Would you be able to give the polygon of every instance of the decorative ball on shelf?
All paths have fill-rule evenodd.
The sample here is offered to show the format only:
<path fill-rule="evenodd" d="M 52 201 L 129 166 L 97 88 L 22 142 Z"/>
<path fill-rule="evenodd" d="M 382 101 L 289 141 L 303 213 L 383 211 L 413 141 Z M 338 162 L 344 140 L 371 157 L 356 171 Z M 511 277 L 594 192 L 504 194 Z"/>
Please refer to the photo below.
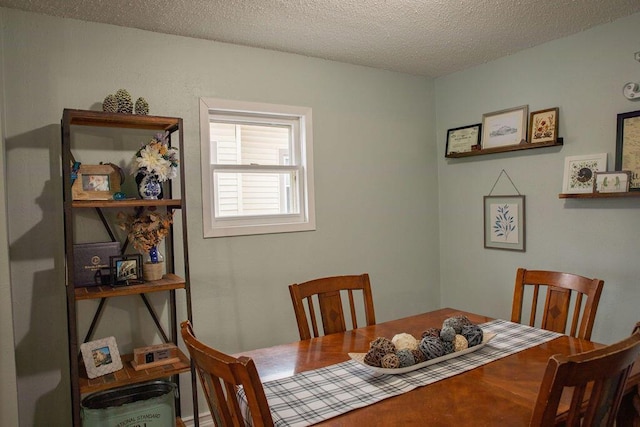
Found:
<path fill-rule="evenodd" d="M 421 338 L 423 338 L 427 336 L 440 337 L 440 331 L 442 331 L 438 328 L 429 328 L 422 333 Z"/>
<path fill-rule="evenodd" d="M 416 364 L 424 362 L 427 360 L 426 357 L 423 352 L 419 349 L 415 350 L 411 350 L 411 352 L 414 358 L 414 360 Z"/>
<path fill-rule="evenodd" d="M 145 115 L 149 114 L 149 105 L 145 98 L 141 97 L 136 100 L 134 108 L 135 114 L 141 115 Z"/>
<path fill-rule="evenodd" d="M 371 348 L 366 354 L 364 358 L 364 362 L 368 365 L 376 367 L 380 367 L 382 359 L 386 354 L 385 352 L 378 348 Z"/>
<path fill-rule="evenodd" d="M 395 353 L 396 347 L 392 342 L 392 341 L 387 338 L 383 337 L 379 337 L 370 343 L 370 349 L 376 348 L 382 350 L 384 354 L 391 353 Z"/>
<path fill-rule="evenodd" d="M 120 89 L 116 92 L 115 97 L 118 104 L 118 108 L 117 112 L 131 114 L 133 111 L 133 104 L 131 96 L 127 90 L 123 89 Z"/>
<path fill-rule="evenodd" d="M 117 112 L 118 110 L 118 103 L 116 98 L 113 94 L 109 94 L 104 99 L 102 107 L 104 112 Z"/>
<path fill-rule="evenodd" d="M 444 350 L 443 345 L 441 340 L 435 337 L 427 336 L 421 340 L 420 345 L 420 349 L 425 356 L 427 361 L 444 355 Z"/>
<path fill-rule="evenodd" d="M 453 327 L 447 326 L 446 326 L 441 329 L 440 335 L 440 339 L 444 341 L 453 341 L 455 337 L 456 333 Z"/>
<path fill-rule="evenodd" d="M 398 358 L 400 363 L 399 367 L 405 367 L 414 365 L 416 363 L 413 354 L 412 350 L 406 349 L 400 349 L 402 350 L 398 350 L 396 354 Z"/>
<path fill-rule="evenodd" d="M 400 365 L 400 361 L 398 357 L 395 353 L 389 353 L 384 356 L 383 357 L 381 361 L 381 367 L 394 369 L 399 367 Z"/>
<path fill-rule="evenodd" d="M 472 347 L 481 344 L 483 340 L 483 331 L 479 326 L 475 325 L 467 325 L 462 328 L 461 334 L 467 339 L 469 347 Z"/>
<path fill-rule="evenodd" d="M 454 352 L 455 350 L 454 342 L 452 341 L 441 341 L 443 346 L 444 351 L 444 355 L 449 354 Z"/>
<path fill-rule="evenodd" d="M 395 346 L 397 350 L 407 349 L 409 350 L 413 350 L 417 349 L 419 344 L 417 339 L 410 334 L 406 333 L 401 333 L 394 336 L 391 341 Z"/>
<path fill-rule="evenodd" d="M 454 340 L 453 343 L 454 347 L 454 351 L 460 351 L 468 348 L 469 347 L 467 339 L 463 336 L 458 334 L 459 335 L 456 335 Z"/>

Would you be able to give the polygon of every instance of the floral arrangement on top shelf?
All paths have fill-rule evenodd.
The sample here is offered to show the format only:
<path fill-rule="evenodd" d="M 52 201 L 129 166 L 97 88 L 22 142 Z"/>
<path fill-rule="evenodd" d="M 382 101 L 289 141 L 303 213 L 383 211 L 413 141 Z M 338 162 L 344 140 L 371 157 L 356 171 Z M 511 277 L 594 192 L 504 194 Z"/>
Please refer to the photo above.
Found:
<path fill-rule="evenodd" d="M 135 176 L 140 196 L 144 199 L 151 199 L 153 200 L 162 198 L 162 189 L 161 182 L 177 177 L 177 169 L 179 164 L 178 149 L 174 147 L 170 147 L 168 141 L 169 132 L 158 133 L 146 144 L 141 147 L 135 154 L 130 167 L 131 174 Z"/>
<path fill-rule="evenodd" d="M 168 234 L 174 217 L 170 211 L 165 214 L 150 210 L 145 210 L 133 215 L 120 212 L 117 215 L 120 228 L 124 230 L 128 233 L 128 239 L 134 248 L 143 254 L 143 273 L 144 279 L 148 281 L 161 279 L 162 275 L 162 271 L 164 263 L 164 258 L 157 248 L 160 243 Z"/>

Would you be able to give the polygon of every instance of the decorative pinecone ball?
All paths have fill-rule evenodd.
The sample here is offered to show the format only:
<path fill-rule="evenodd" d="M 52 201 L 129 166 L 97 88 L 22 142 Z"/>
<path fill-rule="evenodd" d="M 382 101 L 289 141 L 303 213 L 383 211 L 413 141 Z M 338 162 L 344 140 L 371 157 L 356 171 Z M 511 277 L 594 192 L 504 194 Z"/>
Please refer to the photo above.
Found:
<path fill-rule="evenodd" d="M 135 105 L 135 114 L 142 115 L 147 115 L 149 112 L 149 105 L 145 98 L 141 97 L 136 100 Z"/>
<path fill-rule="evenodd" d="M 118 103 L 116 97 L 112 94 L 108 94 L 105 98 L 103 102 L 102 108 L 104 112 L 117 112 L 118 110 Z"/>
<path fill-rule="evenodd" d="M 133 104 L 131 96 L 126 89 L 119 89 L 115 95 L 116 101 L 117 99 L 118 108 L 117 112 L 131 114 L 133 111 Z"/>

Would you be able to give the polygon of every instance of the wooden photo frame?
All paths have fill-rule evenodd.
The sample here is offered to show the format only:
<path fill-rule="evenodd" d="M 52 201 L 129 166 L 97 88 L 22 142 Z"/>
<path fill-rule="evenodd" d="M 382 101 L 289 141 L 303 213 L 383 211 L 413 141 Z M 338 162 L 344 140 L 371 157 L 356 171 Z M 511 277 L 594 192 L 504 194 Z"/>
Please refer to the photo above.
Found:
<path fill-rule="evenodd" d="M 631 172 L 631 179 L 629 187 L 629 191 L 640 191 L 640 110 L 617 115 L 616 161 L 615 162 L 615 171 L 627 170 Z"/>
<path fill-rule="evenodd" d="M 112 164 L 104 164 L 102 165 L 80 165 L 77 176 L 73 182 L 71 190 L 73 200 L 112 200 L 115 193 L 120 192 L 120 188 L 122 179 L 122 170 L 118 167 Z"/>
<path fill-rule="evenodd" d="M 631 171 L 600 172 L 595 171 L 593 193 L 611 193 L 628 192 L 631 179 Z"/>
<path fill-rule="evenodd" d="M 88 378 L 91 379 L 117 371 L 123 368 L 122 361 L 116 343 L 115 336 L 105 338 L 81 344 L 80 349 L 86 370 Z"/>
<path fill-rule="evenodd" d="M 557 142 L 558 136 L 559 107 L 556 107 L 547 109 L 531 112 L 529 120 L 528 142 L 533 144 L 536 143 Z"/>
<path fill-rule="evenodd" d="M 459 153 L 468 152 L 480 148 L 482 129 L 482 123 L 449 129 L 447 133 L 446 150 L 445 157 L 455 153 Z"/>
<path fill-rule="evenodd" d="M 139 254 L 126 254 L 128 255 L 112 256 L 110 258 L 110 273 L 112 285 L 128 285 L 132 283 L 142 282 L 143 278 L 143 271 L 142 256 Z"/>
<path fill-rule="evenodd" d="M 482 122 L 482 149 L 518 145 L 526 141 L 526 137 L 528 114 L 528 105 L 525 105 L 517 107 L 484 114 Z"/>
<path fill-rule="evenodd" d="M 563 193 L 566 194 L 592 193 L 595 172 L 605 172 L 607 169 L 607 153 L 599 153 L 599 154 L 572 156 L 566 157 L 565 161 L 563 183 Z"/>
<path fill-rule="evenodd" d="M 505 195 L 503 196 L 484 196 L 484 247 L 490 249 L 498 249 L 525 252 L 525 196 L 521 195 Z"/>

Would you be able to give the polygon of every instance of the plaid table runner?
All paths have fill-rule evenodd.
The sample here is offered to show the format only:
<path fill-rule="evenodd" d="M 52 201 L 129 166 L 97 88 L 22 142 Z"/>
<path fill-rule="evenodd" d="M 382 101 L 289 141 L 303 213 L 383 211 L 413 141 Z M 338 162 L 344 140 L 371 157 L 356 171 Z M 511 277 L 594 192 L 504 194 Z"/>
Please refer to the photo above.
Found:
<path fill-rule="evenodd" d="M 287 378 L 265 382 L 264 388 L 275 426 L 307 426 L 409 391 L 467 371 L 504 357 L 538 345 L 563 335 L 499 319 L 479 325 L 485 332 L 498 334 L 495 338 L 479 350 L 414 371 L 397 375 L 388 375 L 376 373 L 352 360 L 310 371 L 303 372 Z M 245 393 L 240 388 L 238 396 L 245 420 L 250 420 Z"/>

